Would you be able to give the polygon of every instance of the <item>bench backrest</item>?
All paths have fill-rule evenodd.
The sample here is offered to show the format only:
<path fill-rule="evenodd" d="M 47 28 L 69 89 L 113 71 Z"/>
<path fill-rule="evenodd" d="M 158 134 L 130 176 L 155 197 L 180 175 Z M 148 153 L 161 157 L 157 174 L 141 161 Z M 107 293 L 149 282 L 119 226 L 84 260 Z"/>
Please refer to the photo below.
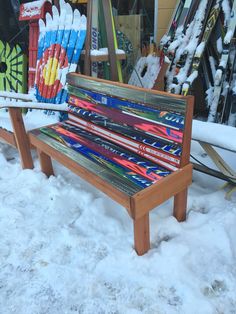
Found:
<path fill-rule="evenodd" d="M 124 84 L 93 78 L 78 74 L 72 73 L 67 76 L 69 96 L 69 118 L 72 123 L 92 133 L 132 151 L 170 170 L 175 170 L 189 163 L 191 131 L 193 108 L 193 97 L 189 96 L 185 97 L 151 90 L 134 87 Z"/>

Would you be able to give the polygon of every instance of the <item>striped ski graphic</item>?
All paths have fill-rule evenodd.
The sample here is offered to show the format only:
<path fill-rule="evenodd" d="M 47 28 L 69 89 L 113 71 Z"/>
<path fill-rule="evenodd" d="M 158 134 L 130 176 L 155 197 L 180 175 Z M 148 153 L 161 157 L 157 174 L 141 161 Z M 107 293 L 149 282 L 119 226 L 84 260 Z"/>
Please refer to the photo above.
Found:
<path fill-rule="evenodd" d="M 164 140 L 158 139 L 147 134 L 147 135 L 126 125 L 118 124 L 110 120 L 103 116 L 98 115 L 90 112 L 86 110 L 71 106 L 69 106 L 69 118 L 77 122 L 79 117 L 80 118 L 101 127 L 104 127 L 113 132 L 124 137 L 128 137 L 136 142 L 138 142 L 142 145 L 146 145 L 148 149 L 154 150 L 152 154 L 159 157 L 160 159 L 165 160 L 176 165 L 179 165 L 179 161 L 181 154 L 181 147 L 175 144 L 167 142 Z"/>
<path fill-rule="evenodd" d="M 52 89 L 52 93 L 51 96 L 54 96 L 52 103 L 56 103 L 56 100 L 57 96 L 60 100 L 60 94 L 62 93 L 62 89 L 64 85 L 63 83 L 62 85 L 62 79 L 64 71 L 67 69 L 70 63 L 71 59 L 75 46 L 78 34 L 78 29 L 80 22 L 81 17 L 80 12 L 76 9 L 75 8 L 73 15 L 73 23 L 71 26 L 70 23 L 66 23 L 61 47 L 61 51 L 59 55 L 58 56 L 58 61 L 60 65 L 60 66 L 57 70 L 57 74 L 55 82 Z"/>
<path fill-rule="evenodd" d="M 171 172 L 162 167 L 139 156 L 121 148 L 121 147 L 103 139 L 100 137 L 95 136 L 91 133 L 87 131 L 85 131 L 77 127 L 71 125 L 65 122 L 64 122 L 59 126 L 69 131 L 85 138 L 93 142 L 107 150 L 123 158 L 125 158 L 133 162 L 138 165 L 140 165 L 145 168 L 148 173 L 148 174 L 154 172 L 153 177 L 154 179 L 156 176 L 162 177 L 167 175 L 171 173 Z"/>
<path fill-rule="evenodd" d="M 160 179 L 162 176 L 170 174 L 170 171 L 163 170 L 158 173 L 156 171 L 152 171 L 150 166 L 149 172 L 143 165 L 138 164 L 133 160 L 127 159 L 120 154 L 115 153 L 115 151 L 110 149 L 105 148 L 104 145 L 98 144 L 98 143 L 103 141 L 97 137 L 97 141 L 90 132 L 90 136 L 84 131 L 77 128 L 76 132 L 72 132 L 75 131 L 72 127 L 65 125 L 67 124 L 59 125 L 58 124 L 50 127 L 61 135 L 64 135 L 76 141 L 81 144 L 85 145 L 89 148 L 99 153 L 115 162 L 120 165 L 127 168 L 144 177 L 149 180 L 154 182 Z M 109 147 L 109 142 L 107 142 L 106 147 Z"/>
<path fill-rule="evenodd" d="M 104 106 L 100 105 L 95 105 L 87 101 L 82 100 L 74 96 L 70 96 L 69 100 L 69 104 L 80 107 L 86 110 L 89 110 L 101 115 L 104 115 L 115 122 L 129 125 L 145 132 L 154 136 L 164 138 L 169 141 L 177 143 L 182 143 L 183 135 L 182 131 L 175 130 L 168 127 L 161 126 L 139 118 L 132 116 L 128 116 L 122 113 L 117 110 L 109 109 Z"/>
<path fill-rule="evenodd" d="M 165 126 L 175 128 L 179 130 L 183 130 L 184 126 L 184 118 L 182 115 L 170 112 L 164 111 L 159 110 L 153 107 L 133 102 L 123 99 L 116 98 L 100 93 L 89 90 L 86 90 L 78 87 L 74 87 L 69 85 L 68 88 L 70 95 L 73 95 L 79 98 L 79 99 L 88 101 L 94 104 L 101 104 L 110 108 L 121 110 L 123 113 L 130 114 L 134 114 L 148 120 L 155 121 Z"/>
<path fill-rule="evenodd" d="M 149 186 L 155 182 L 145 178 L 133 171 L 119 164 L 115 161 L 90 148 L 88 141 L 80 139 L 79 143 L 76 136 L 72 137 L 67 135 L 71 135 L 71 132 L 64 130 L 62 135 L 59 131 L 52 128 L 40 128 L 41 132 L 58 140 L 65 145 L 82 154 L 91 160 L 115 172 L 121 176 L 126 178 L 140 187 L 145 188 Z"/>
<path fill-rule="evenodd" d="M 47 89 L 46 98 L 48 102 L 52 102 L 53 98 L 57 95 L 58 91 L 62 88 L 62 85 L 58 79 L 58 72 L 63 66 L 67 66 L 68 65 L 68 61 L 66 57 L 67 47 L 70 36 L 70 30 L 72 22 L 74 17 L 72 9 L 70 5 L 66 5 L 66 14 L 64 27 L 59 26 L 57 33 L 57 38 L 54 49 L 54 52 L 52 56 L 52 61 L 51 70 L 49 74 L 49 77 Z M 54 88 L 55 85 L 58 88 Z"/>
<path fill-rule="evenodd" d="M 80 56 L 85 40 L 86 35 L 87 19 L 85 15 L 82 15 L 80 21 L 79 26 L 79 30 L 77 33 L 77 38 L 76 43 L 72 52 L 74 52 L 68 55 L 68 60 L 69 64 L 68 67 L 64 68 L 62 71 L 61 78 L 61 82 L 64 87 L 64 88 L 57 96 L 55 100 L 56 105 L 57 104 L 59 103 L 63 104 L 67 100 L 68 92 L 67 93 L 66 77 L 67 73 L 74 72 L 76 71 L 77 66 Z"/>
<path fill-rule="evenodd" d="M 118 134 L 108 129 L 106 122 L 102 124 L 106 126 L 106 128 L 100 126 L 80 118 L 73 115 L 69 114 L 69 119 L 67 122 L 73 125 L 88 131 L 121 146 L 130 150 L 141 156 L 142 156 L 160 165 L 169 170 L 173 171 L 177 170 L 179 165 L 180 161 L 179 159 L 166 153 L 159 151 L 156 149 L 143 143 L 138 142 L 130 138 L 127 138 L 125 133 L 124 135 Z"/>

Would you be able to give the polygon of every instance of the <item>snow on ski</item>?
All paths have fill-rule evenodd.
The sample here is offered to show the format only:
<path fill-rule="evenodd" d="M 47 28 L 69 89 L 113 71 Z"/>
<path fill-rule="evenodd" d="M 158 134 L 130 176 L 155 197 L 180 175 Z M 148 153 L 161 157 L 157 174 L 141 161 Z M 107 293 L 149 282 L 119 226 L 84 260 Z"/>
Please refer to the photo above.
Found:
<path fill-rule="evenodd" d="M 190 87 L 195 79 L 196 79 L 198 75 L 198 71 L 200 64 L 201 58 L 205 49 L 206 45 L 213 30 L 219 15 L 221 8 L 221 4 L 222 0 L 217 0 L 215 4 L 212 8 L 210 12 L 209 18 L 207 20 L 206 26 L 200 43 L 197 48 L 194 55 L 192 64 L 192 68 L 188 77 L 183 85 L 182 90 L 182 95 L 187 95 Z"/>
<path fill-rule="evenodd" d="M 230 20 L 228 26 L 227 32 L 224 38 L 222 55 L 221 56 L 220 62 L 215 75 L 215 80 L 214 89 L 213 100 L 210 107 L 208 117 L 208 122 L 214 122 L 216 121 L 217 109 L 219 102 L 223 85 L 226 72 L 226 70 L 229 58 L 231 40 L 235 32 L 236 26 L 236 1 L 234 0 L 230 16 Z"/>
<path fill-rule="evenodd" d="M 59 26 L 58 30 L 57 35 L 56 41 L 54 45 L 54 52 L 52 58 L 52 63 L 48 81 L 49 81 L 48 85 L 46 88 L 46 93 L 45 91 L 47 101 L 49 102 L 53 102 L 53 99 L 56 95 L 58 91 L 57 88 L 62 88 L 60 85 L 60 81 L 58 85 L 56 82 L 58 79 L 58 73 L 59 69 L 63 66 L 64 62 L 64 59 L 66 59 L 67 49 L 68 42 L 70 38 L 71 26 L 73 23 L 74 15 L 71 7 L 68 3 L 66 6 L 66 11 L 65 22 L 64 27 Z M 56 87 L 55 89 L 52 87 Z"/>
<path fill-rule="evenodd" d="M 61 74 L 61 84 L 65 87 L 58 94 L 55 99 L 55 103 L 65 103 L 68 95 L 66 81 L 66 77 L 67 73 L 74 72 L 76 71 L 77 66 L 85 40 L 86 34 L 87 23 L 87 19 L 83 14 L 80 19 L 79 30 L 77 33 L 77 38 L 73 53 L 68 56 L 70 59 L 68 63 L 68 67 L 64 67 Z"/>
<path fill-rule="evenodd" d="M 58 62 L 60 65 L 57 69 L 55 80 L 55 82 L 53 86 L 51 97 L 53 97 L 53 102 L 56 103 L 55 99 L 56 99 L 57 96 L 61 91 L 63 87 L 63 84 L 61 83 L 63 71 L 69 66 L 75 47 L 78 35 L 80 23 L 81 16 L 80 12 L 76 9 L 75 8 L 73 15 L 73 23 L 71 26 L 70 23 L 66 22 L 64 32 L 64 36 L 62 42 L 60 54 L 58 56 Z"/>

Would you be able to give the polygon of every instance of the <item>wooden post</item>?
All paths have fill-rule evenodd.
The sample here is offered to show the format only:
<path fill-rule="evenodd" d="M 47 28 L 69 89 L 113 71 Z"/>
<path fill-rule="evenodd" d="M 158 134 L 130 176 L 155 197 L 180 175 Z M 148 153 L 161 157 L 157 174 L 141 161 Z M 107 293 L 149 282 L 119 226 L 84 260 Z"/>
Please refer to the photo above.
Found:
<path fill-rule="evenodd" d="M 174 212 L 173 214 L 174 216 L 179 222 L 184 221 L 186 220 L 186 216 L 187 198 L 187 188 L 182 191 L 174 196 Z"/>
<path fill-rule="evenodd" d="M 91 33 L 92 15 L 92 2 L 93 1 L 89 0 L 87 4 L 87 28 L 85 44 L 85 53 L 84 70 L 84 74 L 88 76 L 92 75 L 91 74 L 91 61 L 90 56 L 91 38 Z"/>
<path fill-rule="evenodd" d="M 44 173 L 49 177 L 54 174 L 51 158 L 46 154 L 39 149 L 37 149 L 37 151 L 39 159 L 42 172 Z"/>
<path fill-rule="evenodd" d="M 138 255 L 142 255 L 146 253 L 150 248 L 150 240 L 149 221 L 149 213 L 138 219 L 134 219 L 134 246 L 136 251 Z"/>
<path fill-rule="evenodd" d="M 32 158 L 30 150 L 30 145 L 28 137 L 25 128 L 22 116 L 21 109 L 19 108 L 9 108 L 9 112 L 14 132 L 14 134 L 18 150 L 20 155 L 22 168 L 25 169 L 33 169 L 34 167 Z"/>

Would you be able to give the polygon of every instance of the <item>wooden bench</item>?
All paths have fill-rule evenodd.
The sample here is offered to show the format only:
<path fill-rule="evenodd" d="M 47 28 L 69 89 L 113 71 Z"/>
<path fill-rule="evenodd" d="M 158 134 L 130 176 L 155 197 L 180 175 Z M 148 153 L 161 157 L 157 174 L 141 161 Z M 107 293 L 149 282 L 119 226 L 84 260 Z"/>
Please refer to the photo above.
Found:
<path fill-rule="evenodd" d="M 51 158 L 57 161 L 87 181 L 126 208 L 134 223 L 134 246 L 138 256 L 146 253 L 150 247 L 149 220 L 149 211 L 174 195 L 174 215 L 178 221 L 184 221 L 186 217 L 187 189 L 192 180 L 192 166 L 189 162 L 190 156 L 191 128 L 194 98 L 190 96 L 185 97 L 144 89 L 133 87 L 123 84 L 92 78 L 77 74 L 69 74 L 67 78 L 69 92 L 68 117 L 66 121 L 28 132 L 29 143 L 37 149 L 42 171 L 48 176 L 53 175 L 53 170 Z"/>

